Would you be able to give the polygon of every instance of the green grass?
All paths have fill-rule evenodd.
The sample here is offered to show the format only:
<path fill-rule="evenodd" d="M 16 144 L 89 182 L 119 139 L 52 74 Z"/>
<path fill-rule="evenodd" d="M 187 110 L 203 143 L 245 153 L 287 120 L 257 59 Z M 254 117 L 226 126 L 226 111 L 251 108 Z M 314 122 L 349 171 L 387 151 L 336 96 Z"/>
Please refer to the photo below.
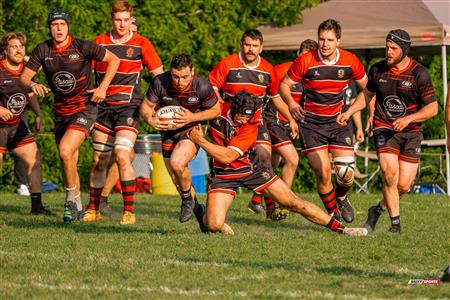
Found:
<path fill-rule="evenodd" d="M 408 285 L 408 279 L 438 279 L 446 265 L 450 263 L 449 250 L 449 197 L 429 195 L 406 195 L 401 206 L 402 235 L 388 234 L 389 220 L 387 214 L 383 215 L 374 234 L 363 238 L 341 236 L 308 222 L 300 216 L 292 215 L 283 222 L 273 223 L 249 212 L 246 207 L 249 194 L 240 195 L 233 204 L 228 216 L 228 222 L 236 232 L 235 236 L 200 234 L 195 220 L 181 225 L 177 220 L 179 203 L 176 197 L 137 196 L 138 223 L 134 226 L 119 226 L 117 218 L 91 223 L 61 224 L 63 194 L 45 194 L 45 203 L 60 214 L 58 218 L 29 216 L 29 199 L 10 194 L 2 194 L 0 198 L 0 299 L 19 298 L 76 298 L 171 299 L 175 298 L 216 299 L 336 299 L 449 299 L 450 284 L 428 285 Z M 365 220 L 367 208 L 378 200 L 379 195 L 359 195 L 351 197 L 356 210 L 355 225 L 361 226 Z M 120 196 L 113 195 L 114 209 L 121 211 Z M 318 204 L 318 196 L 305 195 Z"/>

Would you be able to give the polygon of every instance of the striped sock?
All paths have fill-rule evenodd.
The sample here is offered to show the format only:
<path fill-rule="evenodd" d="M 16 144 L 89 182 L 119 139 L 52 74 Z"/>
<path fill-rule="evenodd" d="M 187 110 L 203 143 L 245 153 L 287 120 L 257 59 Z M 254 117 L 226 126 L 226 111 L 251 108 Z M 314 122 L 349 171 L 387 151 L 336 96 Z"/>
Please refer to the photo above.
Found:
<path fill-rule="evenodd" d="M 323 194 L 319 193 L 319 195 L 328 213 L 328 214 L 337 213 L 338 211 L 337 205 L 336 198 L 335 190 L 333 188 L 329 193 Z"/>
<path fill-rule="evenodd" d="M 136 188 L 136 180 L 130 180 L 126 181 L 120 181 L 122 189 L 122 193 L 124 204 L 124 209 L 123 207 L 124 212 L 127 211 L 134 213 L 134 208 L 135 210 L 134 203 L 134 195 Z"/>
<path fill-rule="evenodd" d="M 256 194 L 254 193 L 250 201 L 254 204 L 262 204 L 262 196 L 260 194 Z"/>
<path fill-rule="evenodd" d="M 103 189 L 104 188 L 97 188 L 91 187 L 90 189 L 90 193 L 88 209 L 98 210 L 99 209 L 99 205 L 101 193 Z"/>
<path fill-rule="evenodd" d="M 328 224 L 325 226 L 331 230 L 340 234 L 342 234 L 345 227 L 337 220 L 333 217 L 332 217 Z"/>
<path fill-rule="evenodd" d="M 266 210 L 269 211 L 274 210 L 275 208 L 275 203 L 271 198 L 265 197 L 264 196 L 264 200 L 266 205 Z"/>
<path fill-rule="evenodd" d="M 348 193 L 351 188 L 351 186 L 349 187 L 345 187 L 338 185 L 337 186 L 335 192 L 337 198 L 341 200 L 345 199 Z"/>

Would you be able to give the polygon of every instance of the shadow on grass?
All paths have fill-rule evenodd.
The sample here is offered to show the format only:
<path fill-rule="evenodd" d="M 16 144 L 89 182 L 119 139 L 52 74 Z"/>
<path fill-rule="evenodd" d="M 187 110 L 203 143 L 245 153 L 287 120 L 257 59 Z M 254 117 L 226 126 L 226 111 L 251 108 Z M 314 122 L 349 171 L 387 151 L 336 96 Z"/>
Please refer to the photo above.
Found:
<path fill-rule="evenodd" d="M 314 223 L 307 224 L 303 224 L 299 222 L 293 223 L 288 223 L 284 221 L 280 221 L 276 222 L 264 219 L 266 218 L 258 215 L 253 218 L 251 217 L 234 216 L 230 216 L 227 220 L 230 225 L 234 223 L 245 225 L 253 225 L 262 226 L 270 228 L 285 229 L 289 229 L 307 231 L 321 231 L 325 229 L 318 225 L 314 226 L 310 225 Z M 298 218 L 298 216 L 291 213 L 289 218 L 293 217 Z"/>

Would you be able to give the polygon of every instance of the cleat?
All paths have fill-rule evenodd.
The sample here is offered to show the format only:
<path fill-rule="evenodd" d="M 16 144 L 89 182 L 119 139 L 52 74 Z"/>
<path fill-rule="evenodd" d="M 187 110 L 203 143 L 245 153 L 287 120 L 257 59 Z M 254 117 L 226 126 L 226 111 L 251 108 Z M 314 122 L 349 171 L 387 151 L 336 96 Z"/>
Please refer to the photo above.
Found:
<path fill-rule="evenodd" d="M 342 233 L 346 235 L 353 236 L 367 236 L 368 234 L 368 230 L 365 228 L 351 228 L 345 227 L 347 228 L 344 228 Z"/>
<path fill-rule="evenodd" d="M 99 212 L 104 215 L 110 218 L 116 215 L 116 212 L 109 206 L 109 202 L 107 200 L 101 199 L 99 203 Z"/>
<path fill-rule="evenodd" d="M 345 222 L 349 223 L 353 222 L 354 218 L 354 211 L 352 206 L 351 205 L 350 201 L 349 201 L 347 196 L 342 200 L 336 199 L 337 201 L 338 206 L 341 213 L 342 218 Z"/>
<path fill-rule="evenodd" d="M 444 272 L 440 279 L 443 282 L 449 282 L 450 280 L 450 264 L 444 271 Z"/>
<path fill-rule="evenodd" d="M 194 210 L 194 214 L 196 218 L 199 225 L 200 229 L 203 233 L 207 233 L 208 231 L 208 230 L 203 221 L 203 216 L 204 216 L 206 212 L 206 208 L 204 204 L 196 204 Z"/>
<path fill-rule="evenodd" d="M 65 223 L 69 223 L 80 220 L 82 218 L 83 214 L 83 212 L 77 210 L 77 206 L 75 202 L 71 201 L 69 201 L 64 204 L 63 222 Z"/>
<path fill-rule="evenodd" d="M 221 230 L 220 229 L 220 233 L 227 235 L 234 235 L 234 233 L 233 229 L 227 224 L 225 222 Z"/>
<path fill-rule="evenodd" d="M 17 188 L 16 189 L 16 193 L 20 195 L 21 196 L 30 196 L 30 192 L 28 186 L 23 184 L 22 184 Z"/>
<path fill-rule="evenodd" d="M 281 208 L 276 208 L 271 214 L 271 215 L 267 217 L 269 218 L 273 221 L 279 221 L 283 220 L 287 218 L 289 214 L 289 211 L 285 209 Z"/>
<path fill-rule="evenodd" d="M 120 221 L 120 224 L 123 225 L 131 225 L 135 224 L 136 220 L 136 214 L 129 211 L 124 211 L 123 215 Z"/>
<path fill-rule="evenodd" d="M 247 208 L 254 213 L 259 214 L 266 214 L 266 210 L 262 204 L 257 204 L 250 201 L 248 204 Z"/>
<path fill-rule="evenodd" d="M 391 226 L 391 227 L 388 231 L 388 232 L 396 234 L 400 234 L 401 232 L 401 228 L 398 224 L 397 226 Z"/>
<path fill-rule="evenodd" d="M 56 216 L 56 214 L 49 209 L 44 206 L 42 206 L 38 209 L 32 209 L 30 212 L 30 214 L 35 215 L 54 216 Z"/>
<path fill-rule="evenodd" d="M 341 215 L 339 211 L 329 214 L 330 216 L 334 218 L 338 221 L 341 222 Z"/>
<path fill-rule="evenodd" d="M 368 209 L 368 215 L 367 220 L 363 227 L 367 229 L 369 233 L 373 232 L 380 216 L 382 215 L 377 211 L 377 206 L 373 206 Z"/>
<path fill-rule="evenodd" d="M 96 211 L 95 209 L 89 209 L 87 210 L 86 210 L 83 216 L 83 219 L 81 219 L 85 222 L 100 221 L 102 218 L 100 211 Z"/>
<path fill-rule="evenodd" d="M 180 215 L 179 217 L 179 221 L 182 223 L 186 222 L 190 220 L 194 214 L 193 212 L 195 204 L 195 200 L 191 198 L 191 199 L 184 200 L 182 199 Z"/>

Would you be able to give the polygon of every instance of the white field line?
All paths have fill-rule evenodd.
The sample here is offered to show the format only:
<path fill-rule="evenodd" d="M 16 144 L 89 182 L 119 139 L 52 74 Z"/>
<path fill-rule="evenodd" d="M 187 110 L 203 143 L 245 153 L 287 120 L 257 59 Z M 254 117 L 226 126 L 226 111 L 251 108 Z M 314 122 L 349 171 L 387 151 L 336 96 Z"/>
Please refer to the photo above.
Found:
<path fill-rule="evenodd" d="M 270 293 L 250 293 L 246 291 L 240 291 L 230 292 L 226 291 L 222 292 L 218 290 L 190 290 L 171 288 L 166 286 L 150 287 L 152 286 L 132 287 L 108 285 L 91 286 L 89 285 L 70 285 L 64 284 L 58 285 L 54 285 L 42 283 L 20 284 L 8 283 L 2 283 L 0 288 L 15 289 L 20 289 L 29 288 L 56 291 L 90 291 L 111 292 L 115 293 L 120 292 L 127 293 L 131 292 L 146 293 L 153 293 L 158 292 L 169 295 L 196 296 L 205 296 L 212 297 L 223 296 L 235 298 L 262 297 L 272 296 L 273 297 L 294 298 L 337 299 L 373 299 L 380 300 L 388 298 L 371 298 L 361 297 L 361 295 L 345 294 L 334 294 L 329 292 L 313 291 L 315 292 L 303 291 L 298 291 L 274 290 Z"/>

